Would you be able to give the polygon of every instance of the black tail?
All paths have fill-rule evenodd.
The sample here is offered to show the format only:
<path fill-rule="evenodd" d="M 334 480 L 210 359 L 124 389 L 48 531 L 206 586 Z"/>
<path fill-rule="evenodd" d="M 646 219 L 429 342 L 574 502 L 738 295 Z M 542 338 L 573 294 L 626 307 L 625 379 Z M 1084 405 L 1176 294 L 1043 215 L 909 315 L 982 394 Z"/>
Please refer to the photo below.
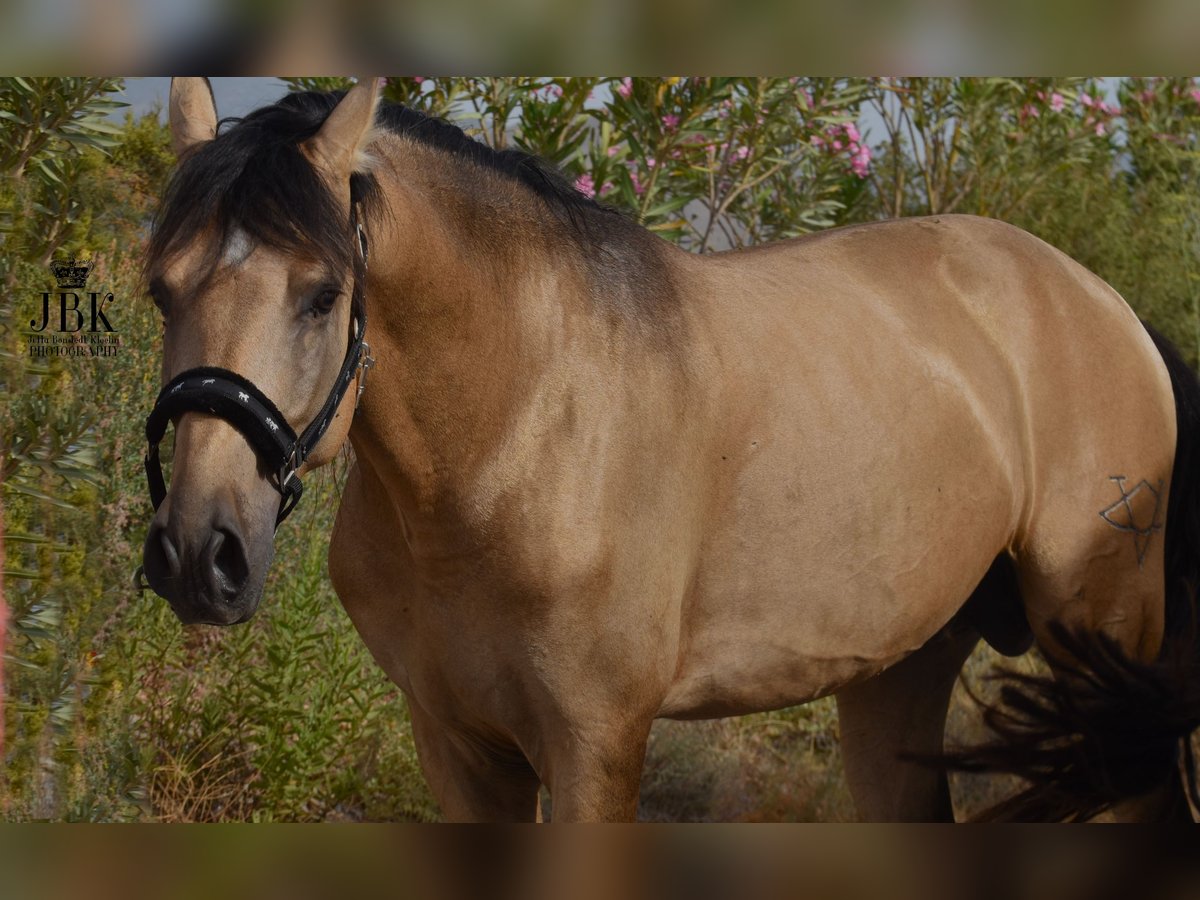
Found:
<path fill-rule="evenodd" d="M 1059 677 L 1034 676 L 1003 669 L 997 676 L 1003 682 L 998 705 L 983 704 L 985 721 L 997 737 L 988 744 L 947 752 L 931 762 L 958 771 L 1011 773 L 1027 781 L 1027 789 L 986 812 L 979 818 L 1017 820 L 1087 820 L 1105 811 L 1124 799 L 1141 795 L 1167 782 L 1177 770 L 1181 748 L 1190 800 L 1200 810 L 1200 798 L 1190 736 L 1200 725 L 1200 642 L 1197 631 L 1197 590 L 1200 585 L 1200 381 L 1167 339 L 1146 325 L 1170 375 L 1176 405 L 1177 443 L 1169 496 L 1165 538 L 1165 643 L 1157 661 L 1145 663 L 1129 658 L 1114 641 L 1103 635 L 1051 624 L 1051 633 L 1070 661 L 1059 661 Z"/>
<path fill-rule="evenodd" d="M 1200 589 L 1200 381 L 1170 341 L 1147 324 L 1143 323 L 1165 363 L 1172 385 L 1176 407 L 1177 441 L 1169 496 L 1165 540 L 1166 605 L 1166 633 L 1171 641 L 1186 640 L 1196 653 L 1200 653 L 1200 641 L 1196 640 L 1196 598 Z"/>

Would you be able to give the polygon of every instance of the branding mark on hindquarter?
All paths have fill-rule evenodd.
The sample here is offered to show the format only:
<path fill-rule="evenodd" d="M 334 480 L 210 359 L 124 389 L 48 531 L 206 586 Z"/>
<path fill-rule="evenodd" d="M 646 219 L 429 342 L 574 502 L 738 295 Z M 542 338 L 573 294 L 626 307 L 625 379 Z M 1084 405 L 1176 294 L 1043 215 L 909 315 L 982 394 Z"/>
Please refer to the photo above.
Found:
<path fill-rule="evenodd" d="M 1160 518 L 1163 490 L 1163 480 L 1159 478 L 1157 488 L 1143 478 L 1130 488 L 1125 487 L 1126 475 L 1109 476 L 1120 492 L 1120 499 L 1098 513 L 1114 529 L 1132 534 L 1139 568 L 1142 568 L 1149 545 L 1154 532 L 1162 530 L 1163 526 Z"/>

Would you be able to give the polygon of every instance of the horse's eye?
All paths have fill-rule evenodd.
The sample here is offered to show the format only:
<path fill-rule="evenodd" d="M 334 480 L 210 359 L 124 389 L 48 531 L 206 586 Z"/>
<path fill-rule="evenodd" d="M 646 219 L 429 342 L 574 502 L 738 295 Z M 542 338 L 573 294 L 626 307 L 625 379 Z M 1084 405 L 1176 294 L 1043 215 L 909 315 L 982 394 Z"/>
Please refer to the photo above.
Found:
<path fill-rule="evenodd" d="M 150 285 L 148 291 L 151 300 L 162 316 L 165 322 L 168 310 L 167 295 L 165 288 L 156 282 Z"/>
<path fill-rule="evenodd" d="M 323 316 L 328 314 L 332 311 L 340 294 L 339 290 L 326 288 L 322 290 L 314 297 L 311 309 L 314 317 Z"/>

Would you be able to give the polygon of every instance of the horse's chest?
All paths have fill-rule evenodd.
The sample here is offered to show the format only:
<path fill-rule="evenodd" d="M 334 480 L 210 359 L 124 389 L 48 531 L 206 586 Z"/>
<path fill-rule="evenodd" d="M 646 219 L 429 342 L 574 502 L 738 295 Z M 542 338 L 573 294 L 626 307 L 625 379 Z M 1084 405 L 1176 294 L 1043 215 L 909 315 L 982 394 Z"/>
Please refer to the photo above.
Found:
<path fill-rule="evenodd" d="M 482 596 L 480 578 L 471 576 L 468 567 L 447 563 L 430 572 L 413 559 L 400 528 L 389 516 L 348 485 L 330 550 L 330 574 L 338 596 L 363 641 L 379 665 L 395 683 L 430 712 L 436 713 L 452 708 L 458 713 L 487 715 L 488 698 L 495 694 L 496 672 L 504 668 L 503 649 L 496 646 L 496 636 L 510 632 L 499 619 L 494 596 Z"/>

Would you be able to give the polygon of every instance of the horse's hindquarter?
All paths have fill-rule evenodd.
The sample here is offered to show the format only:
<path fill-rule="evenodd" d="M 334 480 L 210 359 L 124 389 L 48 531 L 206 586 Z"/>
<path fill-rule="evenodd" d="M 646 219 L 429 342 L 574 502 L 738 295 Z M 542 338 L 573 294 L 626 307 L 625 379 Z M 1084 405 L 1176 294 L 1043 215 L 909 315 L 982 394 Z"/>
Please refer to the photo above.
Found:
<path fill-rule="evenodd" d="M 1107 301 L 1093 302 L 1095 279 L 1031 237 L 999 223 L 955 216 L 852 228 L 762 250 L 721 256 L 697 264 L 708 330 L 719 343 L 723 420 L 712 449 L 717 477 L 694 586 L 683 606 L 678 676 L 661 710 L 668 716 L 727 714 L 800 702 L 880 669 L 919 647 L 959 609 L 998 553 L 1015 545 L 1034 502 L 1036 443 L 1031 419 L 1053 419 L 1071 404 L 1046 357 L 1064 354 L 1063 342 L 1096 340 L 1094 321 L 1123 315 Z M 1062 315 L 1073 303 L 1093 324 L 1079 328 Z M 1031 381 L 1040 379 L 1037 413 L 1030 415 Z M 1094 424 L 1072 415 L 1081 431 Z"/>

